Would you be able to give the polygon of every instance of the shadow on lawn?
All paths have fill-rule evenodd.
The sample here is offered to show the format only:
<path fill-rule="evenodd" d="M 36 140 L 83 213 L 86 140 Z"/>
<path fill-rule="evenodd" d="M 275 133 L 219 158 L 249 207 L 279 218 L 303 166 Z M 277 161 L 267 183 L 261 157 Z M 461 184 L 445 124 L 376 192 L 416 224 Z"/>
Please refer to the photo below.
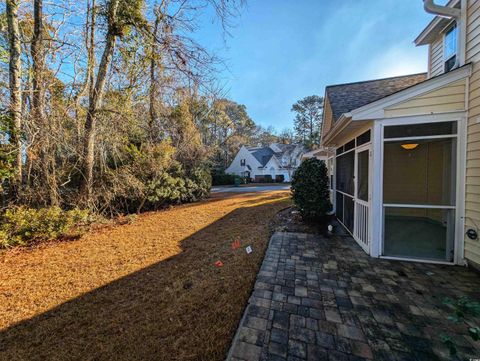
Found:
<path fill-rule="evenodd" d="M 181 242 L 182 253 L 133 273 L 58 306 L 44 313 L 0 331 L 0 360 L 205 360 L 222 360 L 225 356 L 251 290 L 268 241 L 268 219 L 286 204 L 280 201 L 262 205 L 239 208 L 187 238 Z M 233 251 L 229 245 L 234 237 L 240 237 L 253 247 L 254 253 L 247 255 L 243 248 L 247 243 L 242 242 L 243 247 Z M 225 266 L 218 268 L 213 265 L 219 258 Z M 267 195 L 266 199 L 275 199 Z"/>

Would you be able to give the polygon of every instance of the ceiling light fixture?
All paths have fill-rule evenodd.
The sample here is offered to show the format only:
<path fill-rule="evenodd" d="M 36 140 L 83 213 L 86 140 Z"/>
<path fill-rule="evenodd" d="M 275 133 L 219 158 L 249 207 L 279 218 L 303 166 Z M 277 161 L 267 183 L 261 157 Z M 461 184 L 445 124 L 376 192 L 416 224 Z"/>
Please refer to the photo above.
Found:
<path fill-rule="evenodd" d="M 401 147 L 406 150 L 412 150 L 418 147 L 419 144 L 415 143 L 404 143 L 406 144 L 401 144 Z"/>

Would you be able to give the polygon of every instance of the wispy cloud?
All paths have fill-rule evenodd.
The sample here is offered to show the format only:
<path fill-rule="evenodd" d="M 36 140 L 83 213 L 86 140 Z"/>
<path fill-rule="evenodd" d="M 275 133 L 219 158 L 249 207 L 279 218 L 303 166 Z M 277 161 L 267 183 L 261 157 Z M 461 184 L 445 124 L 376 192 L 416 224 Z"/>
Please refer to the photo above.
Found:
<path fill-rule="evenodd" d="M 388 77 L 395 76 L 418 73 L 427 71 L 427 50 L 425 47 L 421 48 L 416 48 L 410 43 L 398 43 L 400 44 L 395 44 L 386 49 L 378 56 L 372 59 L 367 65 L 365 69 L 365 77 L 376 78 Z"/>

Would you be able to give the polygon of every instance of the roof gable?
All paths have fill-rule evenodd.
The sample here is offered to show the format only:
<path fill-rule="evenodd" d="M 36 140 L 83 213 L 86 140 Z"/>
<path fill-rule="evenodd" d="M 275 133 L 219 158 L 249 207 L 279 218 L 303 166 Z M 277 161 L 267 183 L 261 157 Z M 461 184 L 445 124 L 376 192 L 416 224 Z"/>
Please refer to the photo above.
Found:
<path fill-rule="evenodd" d="M 385 117 L 385 109 L 390 108 L 398 104 L 400 108 L 408 101 L 416 102 L 408 105 L 412 107 L 418 106 L 417 102 L 426 100 L 421 98 L 425 98 L 430 99 L 429 103 L 432 104 L 431 100 L 436 97 L 443 96 L 443 90 L 439 92 L 434 91 L 448 85 L 452 88 L 461 88 L 463 83 L 454 83 L 471 75 L 472 67 L 470 63 L 466 65 L 425 81 L 373 102 L 365 105 L 353 110 L 350 115 L 353 121 L 379 119 Z M 455 107 L 457 103 L 464 107 L 464 102 L 453 97 L 455 103 L 449 103 Z M 452 96 L 450 91 L 448 97 Z M 464 89 L 461 93 L 465 93 Z M 416 96 L 420 98 L 416 100 Z M 440 110 L 447 110 L 442 108 Z"/>
<path fill-rule="evenodd" d="M 388 96 L 402 90 L 427 80 L 427 73 L 416 74 L 396 77 L 351 83 L 327 86 L 326 89 L 326 96 L 328 97 L 334 121 L 338 120 L 342 114 L 348 113 L 353 110 Z"/>

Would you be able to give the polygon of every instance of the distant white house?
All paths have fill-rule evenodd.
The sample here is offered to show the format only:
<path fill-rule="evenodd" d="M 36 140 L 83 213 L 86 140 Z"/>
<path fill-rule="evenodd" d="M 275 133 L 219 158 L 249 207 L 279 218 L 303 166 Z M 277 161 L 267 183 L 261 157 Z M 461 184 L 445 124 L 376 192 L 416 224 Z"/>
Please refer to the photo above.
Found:
<path fill-rule="evenodd" d="M 257 181 L 264 181 L 270 179 L 280 181 L 283 177 L 283 181 L 289 182 L 296 168 L 300 165 L 302 156 L 307 151 L 302 145 L 292 144 L 285 144 L 273 143 L 269 146 L 265 147 L 256 147 L 242 146 L 230 165 L 226 170 L 226 173 L 233 174 L 248 178 Z"/>

